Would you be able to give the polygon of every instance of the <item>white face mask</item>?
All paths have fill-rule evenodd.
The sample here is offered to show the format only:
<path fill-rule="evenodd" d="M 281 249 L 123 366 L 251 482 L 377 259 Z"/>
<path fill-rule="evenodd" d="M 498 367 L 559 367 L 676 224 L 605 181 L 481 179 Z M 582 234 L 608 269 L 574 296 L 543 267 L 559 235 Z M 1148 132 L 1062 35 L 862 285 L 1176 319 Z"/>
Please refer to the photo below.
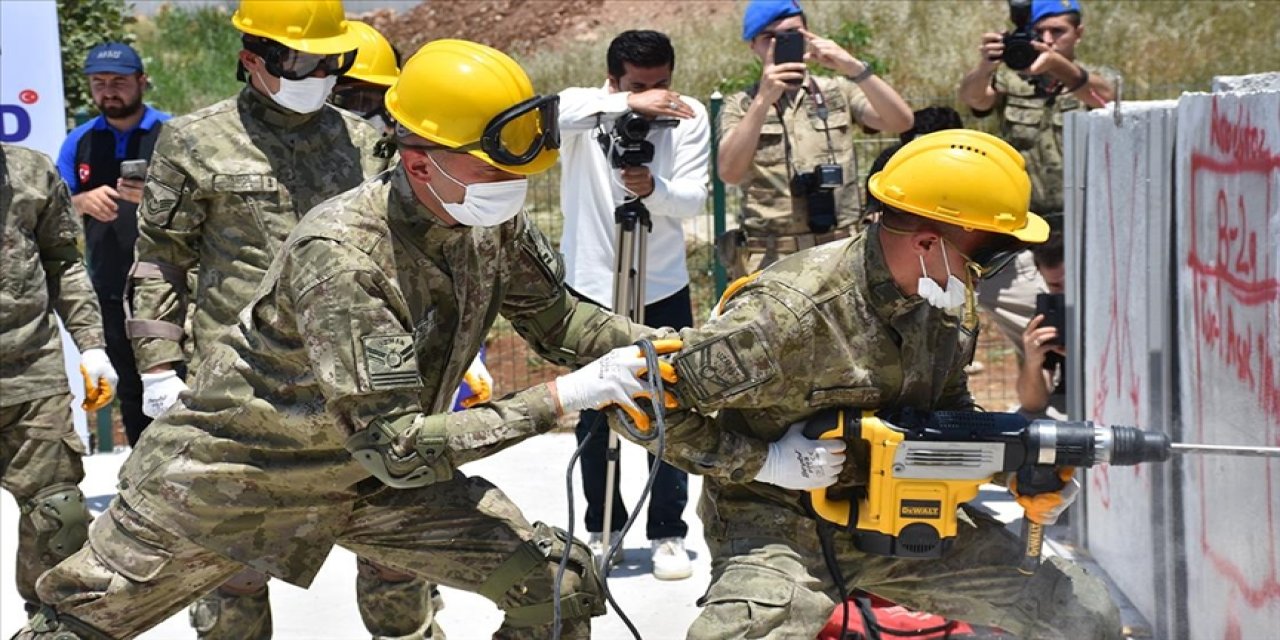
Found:
<path fill-rule="evenodd" d="M 940 242 L 948 275 L 947 285 L 945 290 L 929 277 L 924 263 L 923 256 L 919 256 L 923 276 L 918 280 L 917 293 L 933 307 L 944 310 L 952 309 L 962 306 L 965 302 L 967 290 L 966 285 L 950 272 L 949 263 L 944 242 Z"/>
<path fill-rule="evenodd" d="M 510 180 L 470 184 L 463 184 L 445 172 L 435 160 L 431 158 L 439 173 L 464 189 L 463 201 L 459 203 L 445 202 L 428 182 L 426 186 L 441 204 L 449 215 L 462 225 L 477 227 L 490 227 L 499 225 L 517 216 L 524 206 L 528 183 L 526 179 Z"/>
<path fill-rule="evenodd" d="M 338 76 L 327 76 L 323 78 L 310 77 L 299 80 L 279 79 L 280 89 L 270 96 L 275 102 L 286 109 L 302 114 L 315 113 L 321 109 L 337 82 Z"/>

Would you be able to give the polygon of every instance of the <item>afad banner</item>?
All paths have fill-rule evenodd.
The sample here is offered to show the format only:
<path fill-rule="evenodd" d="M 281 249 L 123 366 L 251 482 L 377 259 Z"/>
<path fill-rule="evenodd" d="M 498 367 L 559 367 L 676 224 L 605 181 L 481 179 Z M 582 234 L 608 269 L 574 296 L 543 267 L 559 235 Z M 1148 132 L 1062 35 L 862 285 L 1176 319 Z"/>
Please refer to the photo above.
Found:
<path fill-rule="evenodd" d="M 0 142 L 22 145 L 38 150 L 54 159 L 66 134 L 60 41 L 55 0 L 28 0 L 18 1 L 0 0 Z"/>
<path fill-rule="evenodd" d="M 55 0 L 0 0 L 0 142 L 20 145 L 35 149 L 55 159 L 67 132 L 66 126 L 58 19 Z M 83 437 L 86 433 L 86 417 L 78 405 L 83 393 L 83 381 L 78 372 L 79 353 L 66 332 L 62 331 L 64 357 L 72 391 L 78 398 L 73 404 L 73 415 L 77 430 Z"/>

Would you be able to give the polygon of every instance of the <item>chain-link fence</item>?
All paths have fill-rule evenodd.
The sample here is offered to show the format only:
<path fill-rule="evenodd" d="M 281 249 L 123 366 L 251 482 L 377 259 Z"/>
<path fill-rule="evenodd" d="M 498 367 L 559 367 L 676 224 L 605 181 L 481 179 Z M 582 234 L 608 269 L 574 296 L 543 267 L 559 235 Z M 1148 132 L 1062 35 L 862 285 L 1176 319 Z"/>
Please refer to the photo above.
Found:
<path fill-rule="evenodd" d="M 685 223 L 687 265 L 690 275 L 695 322 L 701 322 L 718 298 L 724 283 L 718 282 L 714 245 L 717 231 L 735 226 L 741 196 L 736 188 L 726 188 L 711 170 L 712 192 L 723 192 L 723 198 L 709 197 L 704 214 Z M 988 329 L 980 338 L 974 365 L 970 369 L 970 386 L 979 404 L 989 410 L 1006 410 L 1016 402 L 1016 381 L 1018 364 L 1013 346 L 999 331 Z M 550 379 L 564 371 L 545 362 L 525 344 L 509 325 L 500 319 L 489 336 L 488 365 L 495 379 L 496 393 L 507 394 Z M 562 212 L 559 205 L 560 169 L 556 168 L 531 179 L 528 206 L 535 223 L 558 245 L 563 225 Z M 872 162 L 883 150 L 899 141 L 898 136 L 858 135 L 854 145 L 855 171 L 859 185 L 864 184 Z M 1138 84 L 1124 92 L 1136 99 L 1176 98 L 1186 87 L 1149 87 Z M 920 107 L 931 105 L 957 107 L 955 96 L 935 97 L 907 96 L 908 103 Z M 995 118 L 975 119 L 964 109 L 958 109 L 968 127 L 994 132 Z M 719 111 L 718 99 L 713 96 L 707 103 L 713 116 Z M 992 322 L 983 317 L 983 327 L 993 327 Z M 612 278 L 612 273 L 602 273 L 601 278 Z"/>

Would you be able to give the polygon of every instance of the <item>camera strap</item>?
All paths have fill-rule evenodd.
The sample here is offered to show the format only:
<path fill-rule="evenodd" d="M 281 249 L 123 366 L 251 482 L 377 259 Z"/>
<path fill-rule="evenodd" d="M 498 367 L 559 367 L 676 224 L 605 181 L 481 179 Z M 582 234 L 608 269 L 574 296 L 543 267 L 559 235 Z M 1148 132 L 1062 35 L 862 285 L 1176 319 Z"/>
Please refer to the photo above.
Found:
<path fill-rule="evenodd" d="M 829 111 L 825 97 L 812 76 L 809 79 L 809 87 L 815 103 L 815 111 L 823 123 L 824 131 L 829 159 L 832 164 L 837 163 L 834 147 L 832 140 L 828 121 Z"/>
<path fill-rule="evenodd" d="M 814 101 L 816 112 L 823 125 L 829 159 L 832 164 L 836 165 L 837 161 L 828 123 L 829 110 L 825 96 L 811 75 L 808 80 L 808 90 Z M 793 165 L 793 161 L 784 109 L 778 102 L 773 105 L 782 128 L 784 155 L 789 174 L 787 178 L 792 179 L 797 172 Z"/>

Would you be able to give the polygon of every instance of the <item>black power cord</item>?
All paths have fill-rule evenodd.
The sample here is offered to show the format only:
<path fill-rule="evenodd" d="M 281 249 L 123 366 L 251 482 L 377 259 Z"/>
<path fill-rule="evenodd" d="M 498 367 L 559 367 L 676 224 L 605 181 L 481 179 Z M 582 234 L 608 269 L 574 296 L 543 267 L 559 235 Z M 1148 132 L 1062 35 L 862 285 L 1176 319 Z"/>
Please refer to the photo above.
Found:
<path fill-rule="evenodd" d="M 636 342 L 646 360 L 647 373 L 645 381 L 649 387 L 654 413 L 653 429 L 649 432 L 641 431 L 627 416 L 624 410 L 617 409 L 619 420 L 631 438 L 643 442 L 657 441 L 653 462 L 647 480 L 637 503 L 617 536 L 612 541 L 601 562 L 601 581 L 606 600 L 613 608 L 636 640 L 642 640 L 640 633 L 614 598 L 608 586 L 608 568 L 612 558 L 620 551 L 627 532 L 631 529 L 649 496 L 661 464 L 665 446 L 665 383 L 661 375 L 658 354 L 652 342 L 646 338 Z M 574 507 L 573 470 L 586 446 L 590 443 L 601 420 L 605 420 L 604 413 L 599 412 L 587 436 L 575 451 L 566 470 L 566 489 L 569 523 L 567 527 L 568 545 L 574 538 L 575 518 Z M 553 640 L 559 640 L 562 627 L 561 595 L 563 578 L 568 566 L 569 554 L 566 549 L 560 560 L 554 581 L 553 594 L 554 609 Z M 611 500 L 613 496 L 606 496 L 605 500 Z"/>

